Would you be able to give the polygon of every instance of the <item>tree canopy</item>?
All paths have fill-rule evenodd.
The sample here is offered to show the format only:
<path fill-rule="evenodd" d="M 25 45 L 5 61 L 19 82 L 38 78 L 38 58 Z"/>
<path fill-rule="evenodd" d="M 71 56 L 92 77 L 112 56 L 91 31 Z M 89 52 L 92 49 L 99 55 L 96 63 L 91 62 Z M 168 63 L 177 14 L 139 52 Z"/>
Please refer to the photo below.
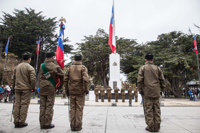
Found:
<path fill-rule="evenodd" d="M 44 61 L 45 57 L 45 52 L 50 50 L 55 51 L 57 46 L 58 36 L 59 35 L 55 34 L 55 29 L 59 26 L 57 22 L 55 17 L 53 18 L 47 18 L 41 14 L 43 13 L 41 12 L 37 12 L 33 9 L 24 8 L 26 9 L 24 10 L 19 10 L 15 9 L 13 13 L 15 15 L 13 15 L 3 12 L 3 18 L 0 19 L 0 26 L 1 30 L 0 35 L 0 42 L 5 45 L 3 45 L 3 49 L 5 47 L 8 37 L 11 37 L 10 40 L 9 52 L 13 53 L 19 57 L 20 57 L 23 52 L 27 51 L 31 52 L 34 56 L 32 58 L 32 62 L 31 64 L 35 66 L 36 62 L 36 49 L 37 45 L 36 41 L 40 40 L 40 51 L 39 64 Z M 66 53 L 70 53 L 73 47 L 66 43 L 70 41 L 66 37 L 63 44 L 65 54 Z"/>

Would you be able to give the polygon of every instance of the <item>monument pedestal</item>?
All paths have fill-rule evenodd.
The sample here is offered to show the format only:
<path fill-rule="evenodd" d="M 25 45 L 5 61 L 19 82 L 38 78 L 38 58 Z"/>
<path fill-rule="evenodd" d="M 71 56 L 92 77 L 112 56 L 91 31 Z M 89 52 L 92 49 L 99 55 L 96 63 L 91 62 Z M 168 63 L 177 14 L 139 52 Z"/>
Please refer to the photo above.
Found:
<path fill-rule="evenodd" d="M 109 85 L 112 89 L 115 89 L 116 85 L 120 90 L 121 88 L 120 73 L 120 55 L 117 53 L 113 53 L 109 55 L 109 66 L 110 74 L 109 72 L 110 76 Z"/>

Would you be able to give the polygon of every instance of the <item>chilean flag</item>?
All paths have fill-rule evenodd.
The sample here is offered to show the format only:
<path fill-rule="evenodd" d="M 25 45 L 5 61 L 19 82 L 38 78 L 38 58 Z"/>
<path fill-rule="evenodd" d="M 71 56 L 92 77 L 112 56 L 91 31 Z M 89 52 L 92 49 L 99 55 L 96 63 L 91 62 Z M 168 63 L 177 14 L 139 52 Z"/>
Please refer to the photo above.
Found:
<path fill-rule="evenodd" d="M 114 4 L 113 4 L 111 17 L 109 31 L 109 41 L 108 43 L 110 46 L 113 54 L 114 52 L 115 54 L 116 48 L 115 33 L 115 27 L 114 23 L 115 25 L 114 20 Z"/>
<path fill-rule="evenodd" d="M 60 27 L 60 31 L 59 35 L 57 48 L 56 53 L 56 59 L 57 63 L 61 66 L 60 67 L 64 69 L 64 54 L 63 43 L 64 35 L 63 37 L 65 26 L 61 21 Z M 59 74 L 56 80 L 56 88 L 60 86 L 60 79 Z"/>
<path fill-rule="evenodd" d="M 37 43 L 37 47 L 36 51 L 37 55 L 39 54 L 39 50 L 40 38 L 39 39 Z"/>
<path fill-rule="evenodd" d="M 195 34 L 194 36 L 194 50 L 197 55 L 198 50 L 197 52 L 197 44 Z"/>

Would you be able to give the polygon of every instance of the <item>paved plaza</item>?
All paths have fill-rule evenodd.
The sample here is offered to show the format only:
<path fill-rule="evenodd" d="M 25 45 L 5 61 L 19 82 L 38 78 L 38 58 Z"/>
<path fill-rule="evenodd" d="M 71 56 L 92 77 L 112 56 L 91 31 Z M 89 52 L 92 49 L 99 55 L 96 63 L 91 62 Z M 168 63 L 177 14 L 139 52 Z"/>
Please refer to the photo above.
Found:
<path fill-rule="evenodd" d="M 97 106 L 87 105 L 84 108 L 83 125 L 83 129 L 77 133 L 149 133 L 143 129 L 146 127 L 143 112 L 143 108 L 139 105 L 130 107 L 126 105 L 119 106 L 101 105 Z M 30 104 L 27 119 L 28 127 L 17 129 L 14 128 L 14 124 L 10 120 L 11 116 L 12 104 L 10 103 L 0 103 L 0 133 L 40 133 L 38 132 L 45 133 L 71 133 L 69 120 L 68 117 L 68 106 L 61 104 L 56 104 L 54 107 L 54 114 L 52 123 L 55 124 L 55 128 L 46 130 L 41 130 L 39 124 L 39 104 Z M 165 107 L 161 107 L 161 120 L 162 120 L 160 133 L 200 133 L 200 106 L 189 107 L 185 106 L 186 107 L 178 107 L 174 105 L 174 106 Z M 56 98 L 56 103 L 64 101 L 59 99 L 61 98 Z M 194 104 L 199 104 L 200 102 L 198 101 Z M 192 100 L 188 102 L 194 103 Z M 87 101 L 86 104 L 88 103 L 91 101 Z M 101 102 L 97 103 L 100 104 Z M 125 103 L 128 104 L 128 102 Z"/>

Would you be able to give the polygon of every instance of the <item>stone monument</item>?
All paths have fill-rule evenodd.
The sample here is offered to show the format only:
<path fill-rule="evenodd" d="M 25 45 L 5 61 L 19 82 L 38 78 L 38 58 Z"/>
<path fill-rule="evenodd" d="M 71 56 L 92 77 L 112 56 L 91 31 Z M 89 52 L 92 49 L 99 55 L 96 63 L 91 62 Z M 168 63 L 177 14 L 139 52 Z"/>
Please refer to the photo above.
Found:
<path fill-rule="evenodd" d="M 110 77 L 109 75 L 110 79 L 109 82 L 109 86 L 113 89 L 115 89 L 116 85 L 120 90 L 121 88 L 120 73 L 120 55 L 117 53 L 113 53 L 109 55 L 109 71 Z"/>

